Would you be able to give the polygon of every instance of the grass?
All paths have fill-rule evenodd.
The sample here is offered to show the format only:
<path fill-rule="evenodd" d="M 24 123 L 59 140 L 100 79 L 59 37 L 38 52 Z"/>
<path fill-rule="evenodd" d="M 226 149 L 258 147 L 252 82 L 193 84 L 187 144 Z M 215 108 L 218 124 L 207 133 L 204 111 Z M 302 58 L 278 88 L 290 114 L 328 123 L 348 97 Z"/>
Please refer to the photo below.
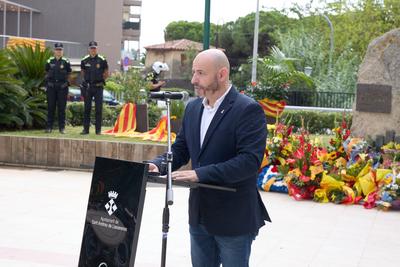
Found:
<path fill-rule="evenodd" d="M 43 129 L 37 130 L 26 130 L 4 131 L 0 131 L 0 135 L 4 136 L 5 135 L 19 136 L 28 137 L 39 137 L 62 138 L 74 139 L 89 140 L 98 140 L 119 141 L 136 143 L 147 144 L 166 144 L 162 143 L 150 141 L 144 141 L 140 138 L 126 137 L 117 137 L 109 135 L 96 135 L 93 126 L 89 135 L 79 135 L 83 128 L 81 127 L 66 126 L 66 134 L 60 134 L 58 129 L 54 129 L 52 133 L 45 133 Z M 321 145 L 325 147 L 329 144 L 329 142 L 333 135 L 316 135 L 311 135 L 309 139 L 314 140 L 318 138 Z M 103 127 L 103 131 L 113 128 L 111 127 Z"/>
<path fill-rule="evenodd" d="M 144 141 L 140 138 L 126 137 L 114 137 L 116 136 L 101 134 L 103 135 L 96 135 L 93 127 L 91 127 L 89 135 L 81 135 L 82 127 L 77 127 L 67 126 L 65 130 L 67 132 L 64 134 L 60 134 L 58 129 L 53 129 L 52 133 L 45 133 L 44 129 L 26 130 L 4 131 L 0 131 L 0 135 L 3 136 L 7 135 L 29 137 L 36 137 L 59 138 L 77 139 L 84 140 L 98 140 L 119 141 L 147 144 L 162 144 L 162 143 L 150 141 Z M 113 127 L 103 127 L 101 131 L 107 130 Z"/>

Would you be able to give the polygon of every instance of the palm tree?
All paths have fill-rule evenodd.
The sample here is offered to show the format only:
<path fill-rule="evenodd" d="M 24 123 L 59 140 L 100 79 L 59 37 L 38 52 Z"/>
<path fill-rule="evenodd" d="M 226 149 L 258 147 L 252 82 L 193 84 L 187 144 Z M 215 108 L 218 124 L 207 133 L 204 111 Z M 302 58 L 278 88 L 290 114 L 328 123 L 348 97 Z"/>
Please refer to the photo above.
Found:
<path fill-rule="evenodd" d="M 26 112 L 26 105 L 22 100 L 27 96 L 27 92 L 20 86 L 22 82 L 16 79 L 14 75 L 16 74 L 18 70 L 13 63 L 8 57 L 4 50 L 0 50 L 0 127 L 12 127 L 16 126 L 21 127 L 29 120 L 29 113 Z"/>
<path fill-rule="evenodd" d="M 287 100 L 288 95 L 288 91 L 291 85 L 298 83 L 305 84 L 306 87 L 313 88 L 314 84 L 311 78 L 307 76 L 304 72 L 296 70 L 295 62 L 299 60 L 298 59 L 286 57 L 282 51 L 278 47 L 274 46 L 271 50 L 271 55 L 263 58 L 259 59 L 259 83 L 253 93 L 256 99 L 268 98 L 274 100 Z"/>
<path fill-rule="evenodd" d="M 23 46 L 17 46 L 8 50 L 8 54 L 19 71 L 14 75 L 22 82 L 22 87 L 26 90 L 27 94 L 23 100 L 24 108 L 23 110 L 26 114 L 26 126 L 31 127 L 30 126 L 39 127 L 45 126 L 47 109 L 45 92 L 43 88 L 45 80 L 45 71 L 44 66 L 52 54 L 52 51 L 48 48 L 41 50 L 39 44 L 34 47 L 25 45 Z"/>
<path fill-rule="evenodd" d="M 18 79 L 22 80 L 24 88 L 28 91 L 29 95 L 32 96 L 39 95 L 44 93 L 44 91 L 40 89 L 44 84 L 45 78 L 45 71 L 44 67 L 47 61 L 52 55 L 52 51 L 48 48 L 41 50 L 39 44 L 35 44 L 37 45 L 34 47 L 26 45 L 14 47 L 8 50 L 9 55 L 17 67 L 19 71 L 16 75 Z"/>

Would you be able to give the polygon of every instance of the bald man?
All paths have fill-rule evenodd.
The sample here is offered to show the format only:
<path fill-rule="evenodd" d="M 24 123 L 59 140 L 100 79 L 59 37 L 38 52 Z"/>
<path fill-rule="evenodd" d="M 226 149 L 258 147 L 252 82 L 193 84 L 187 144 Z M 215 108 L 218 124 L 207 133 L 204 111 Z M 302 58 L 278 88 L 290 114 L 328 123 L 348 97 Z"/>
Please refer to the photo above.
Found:
<path fill-rule="evenodd" d="M 191 239 L 191 250 L 192 266 L 197 267 L 216 267 L 221 265 L 225 267 L 248 267 L 252 242 L 266 221 L 271 221 L 263 204 L 256 185 L 257 173 L 262 161 L 267 136 L 265 115 L 258 103 L 246 96 L 238 93 L 229 80 L 230 65 L 226 56 L 221 50 L 211 49 L 202 52 L 197 55 L 193 62 L 192 72 L 193 76 L 191 81 L 199 98 L 189 103 L 186 108 L 182 126 L 172 147 L 173 157 L 173 179 L 224 186 L 237 189 L 235 193 L 201 188 L 191 189 L 189 200 L 189 228 Z M 161 162 L 165 161 L 164 156 L 158 156 L 149 166 L 150 171 L 166 173 Z M 192 164 L 192 170 L 186 171 L 175 171 L 189 162 L 190 159 Z"/>

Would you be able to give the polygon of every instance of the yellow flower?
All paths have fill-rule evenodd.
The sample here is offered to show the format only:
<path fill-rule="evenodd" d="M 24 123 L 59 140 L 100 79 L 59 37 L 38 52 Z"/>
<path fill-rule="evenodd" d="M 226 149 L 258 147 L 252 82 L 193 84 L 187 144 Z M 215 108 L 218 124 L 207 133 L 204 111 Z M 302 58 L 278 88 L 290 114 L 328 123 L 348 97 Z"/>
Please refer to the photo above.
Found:
<path fill-rule="evenodd" d="M 288 172 L 288 174 L 293 174 L 295 176 L 299 177 L 301 174 L 301 170 L 300 172 L 299 168 L 295 168 L 297 169 L 294 169 Z"/>
<path fill-rule="evenodd" d="M 284 149 L 290 152 L 294 151 L 293 150 L 293 147 L 291 143 L 287 143 L 289 144 L 285 145 Z"/>
<path fill-rule="evenodd" d="M 312 166 L 310 167 L 311 175 L 311 180 L 314 180 L 316 176 L 317 175 L 323 172 L 324 170 L 322 165 L 317 165 L 319 166 Z"/>
<path fill-rule="evenodd" d="M 267 124 L 267 127 L 268 131 L 271 131 L 276 129 L 276 125 L 274 124 Z"/>
<path fill-rule="evenodd" d="M 335 160 L 337 156 L 337 155 L 336 151 L 332 151 L 334 152 L 330 152 L 328 155 L 329 160 Z"/>
<path fill-rule="evenodd" d="M 319 202 L 325 203 L 329 202 L 329 201 L 326 194 L 326 190 L 324 189 L 317 189 L 316 191 L 315 189 L 314 196 L 314 200 L 318 201 Z"/>
<path fill-rule="evenodd" d="M 335 165 L 335 166 L 339 168 L 343 168 L 347 166 L 347 161 L 342 157 L 341 157 L 337 159 Z"/>

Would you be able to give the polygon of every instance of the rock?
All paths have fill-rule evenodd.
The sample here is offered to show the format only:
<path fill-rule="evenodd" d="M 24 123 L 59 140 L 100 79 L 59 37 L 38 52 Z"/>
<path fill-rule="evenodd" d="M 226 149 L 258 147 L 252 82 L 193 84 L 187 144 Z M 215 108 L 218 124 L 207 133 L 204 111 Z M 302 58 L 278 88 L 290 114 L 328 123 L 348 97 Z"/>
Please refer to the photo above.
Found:
<path fill-rule="evenodd" d="M 358 72 L 358 87 L 356 100 L 353 106 L 353 118 L 351 130 L 354 136 L 375 140 L 377 135 L 381 135 L 385 136 L 387 131 L 395 131 L 396 135 L 400 135 L 400 29 L 395 29 L 374 40 L 369 44 L 367 52 Z M 379 86 L 391 87 L 390 98 L 386 91 L 386 97 L 383 97 L 384 93 L 382 90 L 381 98 L 378 92 L 375 97 L 368 98 L 368 104 L 372 107 L 376 104 L 381 106 L 386 104 L 391 107 L 386 109 L 391 113 L 367 112 L 364 107 L 360 112 L 360 105 L 362 101 L 362 95 L 367 92 L 361 90 L 366 87 L 361 85 L 372 85 L 379 90 Z M 383 99 L 391 99 L 389 103 L 385 103 Z M 370 110 L 377 110 L 373 108 Z"/>

